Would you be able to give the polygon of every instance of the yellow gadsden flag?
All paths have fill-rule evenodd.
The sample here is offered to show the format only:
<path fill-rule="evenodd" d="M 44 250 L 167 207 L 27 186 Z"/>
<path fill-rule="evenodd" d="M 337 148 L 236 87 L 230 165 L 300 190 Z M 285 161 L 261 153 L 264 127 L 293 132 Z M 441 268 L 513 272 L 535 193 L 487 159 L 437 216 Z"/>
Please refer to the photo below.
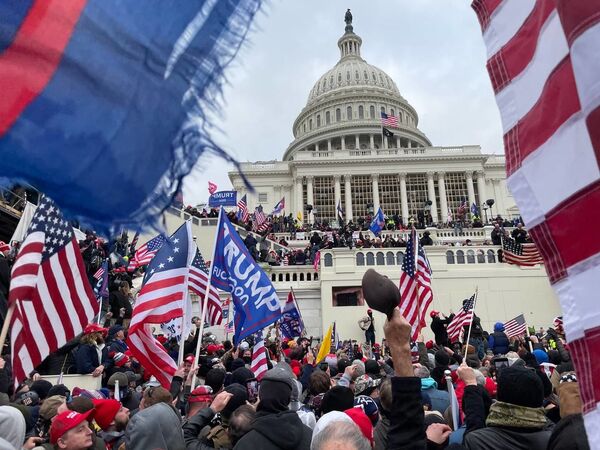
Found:
<path fill-rule="evenodd" d="M 302 222 L 302 220 L 303 216 L 301 211 L 300 210 L 297 214 L 297 217 L 298 221 Z"/>
<path fill-rule="evenodd" d="M 317 364 L 325 359 L 326 356 L 330 353 L 331 345 L 331 339 L 333 327 L 333 324 L 332 324 L 325 335 L 321 344 L 316 360 Z"/>

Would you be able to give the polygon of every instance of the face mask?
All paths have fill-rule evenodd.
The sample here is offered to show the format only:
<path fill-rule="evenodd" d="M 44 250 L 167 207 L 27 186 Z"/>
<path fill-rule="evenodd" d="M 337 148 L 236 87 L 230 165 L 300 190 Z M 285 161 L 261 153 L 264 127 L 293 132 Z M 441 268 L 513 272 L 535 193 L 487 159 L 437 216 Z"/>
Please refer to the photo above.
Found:
<path fill-rule="evenodd" d="M 244 356 L 246 357 L 243 357 L 244 362 L 247 364 L 251 364 L 252 360 L 252 358 L 248 356 Z"/>

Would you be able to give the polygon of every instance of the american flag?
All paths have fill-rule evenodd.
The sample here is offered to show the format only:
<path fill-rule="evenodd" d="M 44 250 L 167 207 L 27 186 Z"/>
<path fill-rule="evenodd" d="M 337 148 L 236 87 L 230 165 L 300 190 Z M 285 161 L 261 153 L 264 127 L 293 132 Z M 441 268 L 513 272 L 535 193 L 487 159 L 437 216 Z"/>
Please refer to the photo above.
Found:
<path fill-rule="evenodd" d="M 423 248 L 420 246 L 416 230 L 413 228 L 407 244 L 405 255 L 401 270 L 400 281 L 399 287 L 401 298 L 399 307 L 402 314 L 412 326 L 413 332 L 412 340 L 416 339 L 421 329 L 426 325 L 425 320 L 425 314 L 433 299 L 433 293 L 431 287 L 431 269 Z"/>
<path fill-rule="evenodd" d="M 250 369 L 254 374 L 255 378 L 260 381 L 268 369 L 266 349 L 264 345 L 264 340 L 262 337 L 256 341 L 253 348 L 252 359 Z"/>
<path fill-rule="evenodd" d="M 166 240 L 165 236 L 161 234 L 155 237 L 141 246 L 135 253 L 134 257 L 130 262 L 128 269 L 133 269 L 149 264 L 156 254 L 160 249 Z"/>
<path fill-rule="evenodd" d="M 532 266 L 542 264 L 543 260 L 535 244 L 533 243 L 524 243 L 522 244 L 518 243 L 513 239 L 509 237 L 505 237 L 503 240 L 503 260 L 508 263 L 523 266 Z"/>
<path fill-rule="evenodd" d="M 96 280 L 100 280 L 105 272 L 104 264 L 102 264 L 94 274 L 93 276 Z"/>
<path fill-rule="evenodd" d="M 49 198 L 43 196 L 35 212 L 13 268 L 9 296 L 9 304 L 15 306 L 11 323 L 12 361 L 16 386 L 50 354 L 77 336 L 98 312 L 99 306 L 88 280 L 79 248 L 72 228 Z"/>
<path fill-rule="evenodd" d="M 237 206 L 238 210 L 237 215 L 238 220 L 242 221 L 243 223 L 247 223 L 249 219 L 249 213 L 247 207 L 247 196 L 245 195 L 238 201 Z"/>
<path fill-rule="evenodd" d="M 232 320 L 227 323 L 226 322 L 225 329 L 225 333 L 233 333 L 235 329 L 234 324 L 233 318 Z"/>
<path fill-rule="evenodd" d="M 389 115 L 384 112 L 381 112 L 381 121 L 383 126 L 386 127 L 398 127 L 398 117 L 393 115 Z"/>
<path fill-rule="evenodd" d="M 259 206 L 255 208 L 254 219 L 254 227 L 256 231 L 260 232 L 264 231 L 269 228 L 267 227 L 269 226 L 267 218 L 265 214 L 261 205 L 259 205 Z"/>
<path fill-rule="evenodd" d="M 321 256 L 320 251 L 317 251 L 315 254 L 313 263 L 313 267 L 316 272 L 318 272 L 320 267 Z"/>
<path fill-rule="evenodd" d="M 522 314 L 504 323 L 505 332 L 508 337 L 518 336 L 525 334 L 527 330 L 526 326 L 526 322 L 523 314 Z"/>
<path fill-rule="evenodd" d="M 189 290 L 193 292 L 200 297 L 200 302 L 201 308 L 204 303 L 204 299 L 206 294 L 206 290 L 208 286 L 208 268 L 199 250 L 197 249 L 194 259 L 190 268 L 189 279 Z M 222 303 L 217 289 L 211 285 L 207 302 L 207 309 L 205 317 L 205 322 L 211 326 L 220 325 L 223 318 L 222 307 Z"/>
<path fill-rule="evenodd" d="M 579 240 L 583 220 L 596 224 L 599 218 L 600 190 L 600 172 L 598 161 L 600 150 L 600 92 L 598 81 L 600 70 L 600 2 L 596 0 L 517 1 L 477 0 L 472 3 L 481 24 L 488 55 L 488 70 L 502 119 L 507 165 L 507 183 L 545 263 L 545 269 L 562 305 L 565 329 L 576 371 L 580 376 L 579 382 L 585 422 L 591 449 L 600 447 L 600 435 L 597 424 L 600 419 L 600 377 L 589 368 L 590 361 L 600 348 L 600 316 L 594 313 L 600 275 L 600 237 L 595 234 Z"/>
<path fill-rule="evenodd" d="M 460 334 L 464 326 L 469 326 L 473 319 L 473 313 L 475 302 L 476 295 L 475 294 L 469 299 L 468 299 L 460 310 L 454 317 L 450 323 L 447 327 L 447 331 L 450 342 L 455 342 L 460 340 Z"/>
<path fill-rule="evenodd" d="M 189 317 L 184 317 L 184 311 L 190 310 L 187 292 L 189 267 L 194 257 L 195 251 L 195 245 L 192 239 L 191 226 L 190 222 L 186 222 L 169 238 L 165 242 L 150 263 L 133 311 L 128 337 L 128 345 L 134 357 L 138 360 L 148 373 L 156 377 L 163 387 L 169 387 L 173 375 L 177 367 L 162 345 L 153 337 L 150 324 L 168 323 L 173 319 L 183 317 L 183 323 L 186 327 L 190 322 Z M 186 330 L 182 330 L 182 334 L 186 336 Z"/>

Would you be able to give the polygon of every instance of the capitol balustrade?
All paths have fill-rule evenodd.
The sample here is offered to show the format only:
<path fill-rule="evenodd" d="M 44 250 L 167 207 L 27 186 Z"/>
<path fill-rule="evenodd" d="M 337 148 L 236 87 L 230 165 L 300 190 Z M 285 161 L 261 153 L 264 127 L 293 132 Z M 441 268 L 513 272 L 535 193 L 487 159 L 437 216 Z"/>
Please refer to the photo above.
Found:
<path fill-rule="evenodd" d="M 479 146 L 449 146 L 447 147 L 422 147 L 375 149 L 356 149 L 334 150 L 320 150 L 299 152 L 293 157 L 297 161 L 309 161 L 317 158 L 338 160 L 369 157 L 376 156 L 387 156 L 391 157 L 404 156 L 416 156 L 420 155 L 433 156 L 446 156 L 450 154 L 479 154 Z"/>

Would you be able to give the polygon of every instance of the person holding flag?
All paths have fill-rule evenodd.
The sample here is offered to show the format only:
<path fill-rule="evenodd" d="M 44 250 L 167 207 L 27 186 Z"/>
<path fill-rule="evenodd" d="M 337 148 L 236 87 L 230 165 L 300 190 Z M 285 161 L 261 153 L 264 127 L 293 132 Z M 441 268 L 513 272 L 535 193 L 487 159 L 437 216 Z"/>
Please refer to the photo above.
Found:
<path fill-rule="evenodd" d="M 285 209 L 285 197 L 283 197 L 275 206 L 273 211 L 271 215 L 274 216 L 282 213 Z"/>
<path fill-rule="evenodd" d="M 299 309 L 297 305 L 293 290 L 290 290 L 285 304 L 283 310 L 279 328 L 281 333 L 284 338 L 292 339 L 301 336 L 305 329 Z"/>
<path fill-rule="evenodd" d="M 163 387 L 169 387 L 173 375 L 177 369 L 176 365 L 164 348 L 154 337 L 152 333 L 151 324 L 157 324 L 166 323 L 176 318 L 181 318 L 185 327 L 191 327 L 190 318 L 183 317 L 184 312 L 192 309 L 185 304 L 189 301 L 188 290 L 188 282 L 189 270 L 196 253 L 196 247 L 192 237 L 191 226 L 190 222 L 185 222 L 173 235 L 166 240 L 149 265 L 133 311 L 127 342 L 132 355 L 140 362 L 147 372 L 156 377 Z M 187 336 L 190 328 L 182 330 L 182 335 Z"/>
<path fill-rule="evenodd" d="M 237 343 L 254 333 L 272 324 L 281 318 L 282 314 L 279 298 L 271 280 L 254 260 L 222 208 L 220 209 L 211 268 L 211 283 L 216 287 L 231 294 L 234 307 L 234 321 L 235 331 L 234 342 Z"/>
<path fill-rule="evenodd" d="M 377 236 L 379 236 L 380 232 L 384 229 L 385 225 L 385 218 L 383 212 L 381 208 L 379 208 L 377 212 L 373 218 L 370 225 L 369 230 L 372 232 Z"/>

